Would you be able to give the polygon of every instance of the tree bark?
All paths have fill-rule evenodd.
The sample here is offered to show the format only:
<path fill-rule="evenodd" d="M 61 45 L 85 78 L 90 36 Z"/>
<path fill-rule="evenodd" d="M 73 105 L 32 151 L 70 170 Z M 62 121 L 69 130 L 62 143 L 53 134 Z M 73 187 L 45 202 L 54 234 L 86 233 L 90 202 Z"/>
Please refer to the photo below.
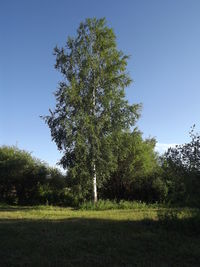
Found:
<path fill-rule="evenodd" d="M 97 182 L 96 171 L 96 167 L 94 153 L 94 147 L 93 150 L 93 158 L 94 156 L 93 161 L 94 161 L 93 170 L 93 187 L 94 199 L 94 203 L 97 203 Z M 96 114 L 95 110 L 96 102 L 95 87 L 94 85 L 93 92 L 93 113 L 95 117 Z"/>
<path fill-rule="evenodd" d="M 97 190 L 96 175 L 96 166 L 94 163 L 94 170 L 93 168 L 94 173 L 93 180 L 93 185 L 94 199 L 94 203 L 97 203 Z"/>

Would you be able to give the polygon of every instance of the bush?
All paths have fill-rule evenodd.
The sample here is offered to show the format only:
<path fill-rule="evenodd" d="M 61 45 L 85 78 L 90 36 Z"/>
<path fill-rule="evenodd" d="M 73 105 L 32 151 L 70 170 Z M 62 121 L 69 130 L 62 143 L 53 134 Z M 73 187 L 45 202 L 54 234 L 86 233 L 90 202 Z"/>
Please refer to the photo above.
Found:
<path fill-rule="evenodd" d="M 45 185 L 40 187 L 40 204 L 44 204 L 53 205 L 69 207 L 69 206 L 74 207 L 75 207 L 78 205 L 78 201 L 70 191 L 68 188 L 64 188 L 61 190 L 54 190 L 49 187 L 49 185 Z"/>

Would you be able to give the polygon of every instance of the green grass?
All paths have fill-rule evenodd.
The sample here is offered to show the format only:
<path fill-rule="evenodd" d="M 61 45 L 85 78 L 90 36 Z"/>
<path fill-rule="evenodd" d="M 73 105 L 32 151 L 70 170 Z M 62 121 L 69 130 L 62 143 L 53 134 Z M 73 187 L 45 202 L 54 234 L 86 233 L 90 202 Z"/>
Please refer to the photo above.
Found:
<path fill-rule="evenodd" d="M 20 207 L 0 205 L 0 266 L 43 266 L 47 267 L 68 266 L 146 266 L 199 266 L 200 249 L 199 210 L 187 209 L 171 209 L 147 206 L 142 208 L 136 205 L 133 209 L 84 210 L 75 210 L 68 208 L 53 207 L 49 206 L 27 207 Z"/>
<path fill-rule="evenodd" d="M 103 200 L 99 200 L 94 206 L 93 201 L 84 202 L 79 205 L 79 209 L 84 210 L 105 210 L 124 209 L 138 209 L 143 210 L 149 208 L 151 208 L 150 209 L 163 207 L 163 205 L 155 203 L 153 204 L 147 204 L 143 202 L 137 201 L 126 201 L 122 200 L 118 202 L 117 201 Z"/>

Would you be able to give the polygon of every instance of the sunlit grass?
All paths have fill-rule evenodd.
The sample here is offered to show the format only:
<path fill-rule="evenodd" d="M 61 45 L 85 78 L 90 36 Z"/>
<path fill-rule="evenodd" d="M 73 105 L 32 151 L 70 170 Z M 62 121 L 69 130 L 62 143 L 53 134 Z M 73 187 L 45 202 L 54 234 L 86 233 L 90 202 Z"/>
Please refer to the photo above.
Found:
<path fill-rule="evenodd" d="M 188 218 L 192 217 L 194 213 L 196 213 L 197 209 L 183 208 L 168 208 L 156 206 L 152 206 L 150 205 L 145 207 L 141 205 L 142 206 L 136 206 L 131 209 L 111 209 L 101 210 L 93 208 L 93 211 L 91 208 L 87 209 L 77 209 L 60 207 L 52 206 L 21 206 L 23 207 L 16 206 L 0 205 L 0 219 L 21 219 L 44 220 L 42 219 L 55 220 L 64 219 L 76 217 L 77 218 L 111 219 L 116 220 L 141 220 L 145 219 L 158 220 L 158 213 L 164 213 L 167 211 L 174 211 L 180 219 L 183 218 Z"/>

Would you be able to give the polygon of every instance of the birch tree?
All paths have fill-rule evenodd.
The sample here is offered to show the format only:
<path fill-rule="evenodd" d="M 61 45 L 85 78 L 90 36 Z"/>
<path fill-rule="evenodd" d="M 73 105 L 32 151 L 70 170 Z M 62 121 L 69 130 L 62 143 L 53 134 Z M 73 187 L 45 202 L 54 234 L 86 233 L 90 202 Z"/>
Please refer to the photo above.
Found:
<path fill-rule="evenodd" d="M 50 115 L 43 117 L 51 130 L 51 135 L 58 148 L 63 154 L 60 163 L 68 172 L 68 176 L 73 180 L 78 193 L 89 199 L 93 190 L 94 203 L 97 201 L 97 189 L 108 175 L 110 171 L 114 168 L 114 158 L 112 146 L 112 135 L 128 129 L 134 125 L 139 115 L 140 105 L 129 105 L 125 97 L 125 88 L 130 85 L 131 79 L 126 70 L 128 57 L 121 51 L 117 49 L 115 34 L 112 29 L 107 26 L 105 19 L 99 19 L 93 18 L 86 20 L 80 24 L 75 37 L 68 37 L 67 41 L 65 46 L 60 48 L 56 47 L 54 51 L 56 58 L 55 68 L 62 73 L 63 79 L 59 84 L 55 93 L 56 101 L 56 106 L 54 111 L 50 111 Z"/>

